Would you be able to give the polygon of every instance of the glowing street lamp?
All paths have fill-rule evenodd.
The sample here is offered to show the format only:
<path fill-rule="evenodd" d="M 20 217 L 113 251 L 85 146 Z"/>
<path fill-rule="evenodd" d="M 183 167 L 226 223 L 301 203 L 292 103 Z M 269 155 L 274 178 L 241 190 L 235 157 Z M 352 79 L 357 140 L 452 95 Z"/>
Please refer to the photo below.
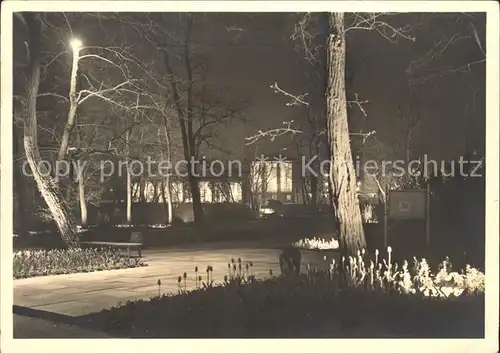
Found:
<path fill-rule="evenodd" d="M 81 48 L 83 44 L 82 45 L 82 41 L 77 38 L 72 38 L 70 41 L 70 46 L 72 47 L 73 51 L 79 51 Z"/>

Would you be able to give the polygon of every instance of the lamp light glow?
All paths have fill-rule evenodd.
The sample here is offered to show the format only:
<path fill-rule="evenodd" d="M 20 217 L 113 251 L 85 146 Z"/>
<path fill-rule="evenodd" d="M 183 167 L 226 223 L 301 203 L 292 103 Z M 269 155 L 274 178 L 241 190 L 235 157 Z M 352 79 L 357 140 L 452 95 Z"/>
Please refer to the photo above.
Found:
<path fill-rule="evenodd" d="M 82 41 L 76 38 L 72 38 L 70 42 L 70 44 L 73 50 L 78 50 L 83 46 Z"/>

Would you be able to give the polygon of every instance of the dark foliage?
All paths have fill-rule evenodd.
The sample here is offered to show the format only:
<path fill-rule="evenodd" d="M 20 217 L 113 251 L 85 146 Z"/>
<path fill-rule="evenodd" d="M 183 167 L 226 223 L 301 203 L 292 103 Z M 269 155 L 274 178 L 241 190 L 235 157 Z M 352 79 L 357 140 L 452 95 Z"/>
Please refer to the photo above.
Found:
<path fill-rule="evenodd" d="M 370 337 L 376 335 L 368 328 L 363 331 L 364 322 L 374 322 L 387 329 L 387 335 L 398 337 L 478 337 L 483 335 L 484 300 L 482 296 L 470 296 L 442 299 L 355 290 L 339 289 L 339 282 L 329 280 L 324 272 L 314 274 L 281 278 L 272 278 L 259 282 L 251 276 L 245 279 L 239 276 L 231 279 L 222 286 L 203 285 L 200 289 L 189 292 L 181 291 L 180 295 L 156 297 L 148 301 L 135 301 L 80 318 L 87 326 L 96 328 L 118 337 L 157 338 L 211 338 L 330 337 L 344 337 L 349 335 L 348 330 L 361 329 L 359 336 Z"/>

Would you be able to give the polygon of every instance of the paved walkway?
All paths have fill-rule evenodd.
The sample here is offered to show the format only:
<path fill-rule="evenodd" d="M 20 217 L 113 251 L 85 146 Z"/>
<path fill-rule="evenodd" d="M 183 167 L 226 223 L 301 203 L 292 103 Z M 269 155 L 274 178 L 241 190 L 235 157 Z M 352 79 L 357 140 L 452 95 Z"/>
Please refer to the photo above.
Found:
<path fill-rule="evenodd" d="M 27 338 L 31 339 L 36 338 L 112 338 L 105 333 L 86 329 L 72 325 L 66 325 L 59 323 L 56 324 L 49 320 L 30 317 L 22 315 L 14 315 L 13 322 L 13 326 L 14 338 L 19 339 Z"/>
<path fill-rule="evenodd" d="M 194 266 L 198 266 L 200 274 L 206 282 L 206 267 L 210 265 L 213 269 L 213 280 L 220 283 L 228 272 L 228 263 L 232 257 L 236 262 L 239 256 L 244 263 L 253 261 L 253 274 L 260 278 L 268 277 L 270 268 L 275 275 L 279 274 L 278 260 L 279 250 L 266 248 L 225 248 L 221 245 L 221 249 L 206 249 L 144 250 L 144 256 L 148 267 L 98 272 L 29 278 L 14 280 L 14 304 L 28 308 L 73 316 L 77 316 L 99 311 L 129 300 L 148 299 L 159 294 L 157 281 L 161 279 L 160 293 L 176 293 L 178 289 L 177 278 L 187 271 L 187 289 L 195 288 L 195 275 Z"/>

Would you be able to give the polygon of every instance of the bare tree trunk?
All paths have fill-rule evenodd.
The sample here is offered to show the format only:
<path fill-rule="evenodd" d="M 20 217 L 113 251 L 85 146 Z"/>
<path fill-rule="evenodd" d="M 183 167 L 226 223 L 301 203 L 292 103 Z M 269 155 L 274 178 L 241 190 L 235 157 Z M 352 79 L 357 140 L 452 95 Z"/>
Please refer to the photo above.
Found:
<path fill-rule="evenodd" d="M 318 202 L 319 196 L 318 179 L 315 175 L 311 174 L 309 178 L 310 182 L 311 200 L 310 204 L 310 208 L 313 213 L 316 213 L 318 210 Z"/>
<path fill-rule="evenodd" d="M 173 213 L 172 207 L 171 192 L 169 182 L 169 178 L 168 176 L 166 180 L 162 179 L 161 186 L 161 193 L 163 201 L 164 206 L 166 210 L 167 216 L 167 224 L 171 224 L 172 223 Z"/>
<path fill-rule="evenodd" d="M 202 206 L 201 201 L 201 195 L 199 187 L 199 181 L 196 176 L 189 172 L 188 175 L 189 183 L 191 192 L 191 196 L 193 204 L 193 211 L 194 219 L 196 224 L 200 225 L 204 224 L 204 215 Z M 191 167 L 191 163 L 187 163 Z"/>
<path fill-rule="evenodd" d="M 309 207 L 310 202 L 309 197 L 307 177 L 302 177 L 301 189 L 302 197 L 302 202 L 304 206 L 305 209 L 308 209 Z"/>
<path fill-rule="evenodd" d="M 57 225 L 62 238 L 68 247 L 74 247 L 78 246 L 79 241 L 75 226 L 72 220 L 66 203 L 55 181 L 41 163 L 41 157 L 38 149 L 37 134 L 37 124 L 36 107 L 40 78 L 40 50 L 39 46 L 41 41 L 41 24 L 34 13 L 25 13 L 24 18 L 28 27 L 29 37 L 29 62 L 27 100 L 27 109 L 25 117 L 24 138 L 24 146 L 27 159 L 38 188 L 48 206 Z"/>
<path fill-rule="evenodd" d="M 141 174 L 139 182 L 139 198 L 138 202 L 140 203 L 144 203 L 146 201 L 145 194 L 145 190 L 146 190 L 144 177 Z"/>
<path fill-rule="evenodd" d="M 13 151 L 14 159 L 13 163 L 14 173 L 13 186 L 15 195 L 13 207 L 14 215 L 14 232 L 20 236 L 26 236 L 33 219 L 31 215 L 33 214 L 32 199 L 30 200 L 29 190 L 31 189 L 29 183 L 22 171 L 22 167 L 25 155 L 20 152 L 24 150 L 22 132 L 20 128 L 16 126 L 13 126 Z"/>
<path fill-rule="evenodd" d="M 82 228 L 88 226 L 88 213 L 85 196 L 85 165 L 83 165 L 82 169 L 79 168 L 76 172 L 77 172 L 78 187 L 78 195 L 80 207 L 81 223 Z M 81 135 L 80 130 L 77 130 L 77 146 L 79 150 L 82 146 L 81 145 Z M 71 179 L 70 184 L 71 186 Z"/>
<path fill-rule="evenodd" d="M 76 109 L 76 103 L 73 102 L 73 99 L 70 99 L 71 105 L 68 115 L 68 118 L 65 129 L 62 136 L 60 148 L 58 154 L 57 160 L 59 161 L 63 160 L 66 156 L 72 131 L 73 131 L 75 123 Z M 71 98 L 71 92 L 70 95 Z"/>
<path fill-rule="evenodd" d="M 129 164 L 130 142 L 130 128 L 126 133 L 126 156 L 127 160 L 126 169 L 126 206 L 126 222 L 128 225 L 132 224 L 132 185 L 131 174 Z"/>
<path fill-rule="evenodd" d="M 167 224 L 171 224 L 173 219 L 172 199 L 171 194 L 171 188 L 170 171 L 167 171 L 165 178 L 165 186 L 162 178 L 162 193 L 163 201 L 167 208 Z M 169 164 L 171 163 L 171 159 L 172 155 L 171 150 L 171 144 L 170 125 L 169 120 L 165 114 L 164 117 L 164 130 L 166 146 L 166 157 Z M 162 159 L 163 157 L 163 150 L 162 152 Z"/>
<path fill-rule="evenodd" d="M 165 67 L 169 76 L 173 99 L 177 113 L 181 131 L 184 152 L 184 156 L 188 165 L 188 179 L 193 207 L 194 222 L 199 225 L 204 225 L 204 215 L 201 203 L 201 196 L 199 188 L 199 179 L 193 174 L 192 165 L 192 160 L 196 157 L 193 128 L 193 105 L 192 101 L 193 79 L 193 75 L 191 62 L 190 45 L 191 36 L 193 28 L 193 14 L 188 14 L 187 21 L 186 36 L 183 43 L 184 51 L 183 50 L 184 65 L 187 73 L 186 104 L 186 109 L 182 108 L 180 93 L 170 60 L 170 56 L 168 50 L 162 49 Z"/>
<path fill-rule="evenodd" d="M 151 181 L 151 182 L 153 186 L 153 196 L 151 202 L 153 203 L 157 203 L 159 199 L 158 186 L 158 184 L 156 180 Z"/>
<path fill-rule="evenodd" d="M 70 80 L 70 90 L 69 94 L 70 102 L 70 106 L 67 119 L 65 128 L 63 134 L 58 154 L 58 161 L 64 160 L 66 156 L 68 148 L 71 135 L 75 125 L 77 106 L 78 106 L 76 90 L 78 69 L 79 54 L 78 49 L 73 49 L 73 55 L 72 68 Z"/>
<path fill-rule="evenodd" d="M 350 143 L 347 114 L 345 79 L 345 48 L 344 13 L 330 13 L 330 34 L 328 40 L 328 79 L 327 102 L 327 124 L 331 146 L 332 166 L 330 173 L 333 189 L 334 210 L 337 223 L 342 251 L 347 254 L 354 254 L 359 250 L 366 247 L 359 202 L 356 193 L 356 178 Z"/>
<path fill-rule="evenodd" d="M 173 212 L 172 197 L 171 188 L 170 177 L 168 174 L 165 181 L 166 183 L 166 188 L 163 189 L 164 195 L 164 201 L 167 205 L 168 208 L 167 213 L 167 224 L 171 224 L 173 220 Z"/>
<path fill-rule="evenodd" d="M 78 178 L 79 201 L 80 205 L 81 219 L 81 223 L 82 227 L 86 227 L 88 224 L 88 212 L 85 197 L 85 185 L 83 175 L 82 176 Z"/>
<path fill-rule="evenodd" d="M 79 53 L 78 49 L 73 49 L 73 55 L 72 68 L 71 72 L 69 98 L 70 107 L 68 113 L 65 128 L 61 140 L 57 157 L 57 161 L 62 161 L 67 157 L 69 144 L 71 137 L 71 135 L 74 129 L 76 121 L 76 114 L 78 105 L 76 89 L 77 85 L 78 64 L 79 58 Z M 66 184 L 63 180 L 59 180 L 59 187 L 62 188 L 66 187 L 65 194 L 66 199 L 68 202 L 71 198 L 74 190 L 73 185 L 71 180 L 66 180 Z"/>
<path fill-rule="evenodd" d="M 57 184 L 48 174 L 46 169 L 40 166 L 41 158 L 33 138 L 29 133 L 25 133 L 24 144 L 27 158 L 35 180 L 39 190 L 48 206 L 53 218 L 57 225 L 62 238 L 62 239 L 68 247 L 74 247 L 78 246 L 78 236 L 66 203 L 59 189 Z"/>

